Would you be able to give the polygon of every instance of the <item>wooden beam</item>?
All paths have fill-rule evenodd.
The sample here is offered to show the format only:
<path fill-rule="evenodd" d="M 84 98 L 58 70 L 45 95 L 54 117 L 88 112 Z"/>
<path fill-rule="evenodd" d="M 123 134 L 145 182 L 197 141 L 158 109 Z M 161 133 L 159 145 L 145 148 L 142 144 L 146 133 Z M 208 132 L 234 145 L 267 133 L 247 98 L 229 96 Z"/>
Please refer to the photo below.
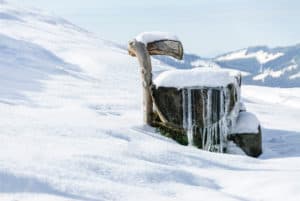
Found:
<path fill-rule="evenodd" d="M 142 77 L 143 97 L 143 109 L 144 117 L 143 115 L 144 123 L 148 125 L 152 125 L 153 102 L 152 99 L 151 95 L 152 75 L 152 67 L 151 63 L 150 56 L 146 47 L 143 43 L 136 41 L 134 41 L 129 44 L 129 53 L 131 56 L 133 52 L 136 57 L 137 57 L 140 65 L 141 77 Z"/>
<path fill-rule="evenodd" d="M 175 58 L 180 60 L 183 59 L 183 47 L 181 42 L 180 41 L 168 40 L 161 40 L 159 41 L 155 41 L 147 44 L 147 49 L 149 53 L 149 55 L 166 55 L 171 56 Z M 132 48 L 132 45 L 130 45 L 138 41 L 133 41 L 129 43 L 129 48 L 128 49 L 129 55 L 134 56 L 136 56 L 136 50 Z"/>

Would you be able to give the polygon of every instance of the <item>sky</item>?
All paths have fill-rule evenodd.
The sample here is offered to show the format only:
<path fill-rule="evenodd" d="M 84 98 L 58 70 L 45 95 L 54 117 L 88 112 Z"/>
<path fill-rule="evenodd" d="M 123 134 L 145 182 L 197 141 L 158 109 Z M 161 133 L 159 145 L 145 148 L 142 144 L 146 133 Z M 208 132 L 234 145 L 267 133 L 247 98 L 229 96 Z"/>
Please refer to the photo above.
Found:
<path fill-rule="evenodd" d="M 75 24 L 97 34 L 101 38 L 124 44 L 135 37 L 139 33 L 145 31 L 162 31 L 171 32 L 177 35 L 181 40 L 184 46 L 185 52 L 195 53 L 205 57 L 212 57 L 230 51 L 256 45 L 281 46 L 292 45 L 300 43 L 300 11 L 300 0 L 190 0 L 186 1 L 180 0 L 75 0 L 7 0 L 19 5 L 39 8 L 50 12 L 62 17 Z"/>

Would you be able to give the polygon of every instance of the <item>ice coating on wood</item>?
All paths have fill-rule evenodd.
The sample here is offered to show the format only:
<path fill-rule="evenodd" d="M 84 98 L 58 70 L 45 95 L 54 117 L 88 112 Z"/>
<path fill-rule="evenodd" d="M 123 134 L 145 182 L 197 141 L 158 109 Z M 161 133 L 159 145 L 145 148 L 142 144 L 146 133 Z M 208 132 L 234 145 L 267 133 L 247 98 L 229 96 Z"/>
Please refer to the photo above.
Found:
<path fill-rule="evenodd" d="M 223 152 L 226 147 L 226 137 L 232 130 L 235 125 L 236 120 L 240 110 L 239 106 L 240 94 L 239 86 L 237 84 L 235 87 L 237 95 L 237 101 L 235 105 L 232 110 L 229 110 L 230 104 L 230 93 L 228 87 L 212 88 L 198 88 L 184 88 L 182 91 L 182 95 L 183 127 L 186 131 L 187 136 L 189 145 L 193 145 L 194 135 L 201 135 L 202 145 L 202 149 L 209 151 L 219 152 Z M 192 94 L 194 90 L 200 91 L 201 95 L 202 107 L 203 123 L 203 127 L 196 132 L 197 128 L 195 124 L 195 108 L 193 105 L 195 100 Z M 213 90 L 218 90 L 219 95 L 217 99 L 213 94 Z M 219 120 L 217 122 L 213 122 L 213 116 L 216 115 Z"/>
<path fill-rule="evenodd" d="M 225 151 L 227 142 L 227 135 L 230 134 L 234 127 L 240 110 L 240 74 L 235 71 L 221 69 L 207 68 L 196 68 L 189 70 L 173 70 L 164 72 L 157 77 L 154 82 L 156 89 L 165 88 L 169 88 L 173 90 L 181 91 L 182 109 L 182 127 L 185 131 L 188 140 L 188 144 L 197 146 L 205 150 L 216 152 L 221 152 Z M 166 98 L 172 98 L 173 95 L 166 96 Z M 164 111 L 168 114 L 168 118 L 172 119 L 166 110 Z M 167 108 L 172 111 L 172 106 Z M 160 107 L 165 107 L 166 105 L 160 105 Z"/>
<path fill-rule="evenodd" d="M 160 74 L 154 81 L 155 85 L 158 87 L 173 87 L 177 88 L 194 87 L 199 86 L 214 87 L 225 86 L 231 83 L 237 83 L 237 77 L 241 75 L 239 72 L 217 68 L 203 67 L 200 68 L 195 68 L 187 70 L 178 70 L 180 69 L 166 71 Z"/>
<path fill-rule="evenodd" d="M 233 133 L 237 134 L 246 133 L 258 133 L 259 131 L 259 122 L 255 115 L 249 112 L 243 111 L 244 112 L 240 112 L 238 117 L 236 125 L 232 132 Z"/>
<path fill-rule="evenodd" d="M 179 41 L 178 37 L 170 33 L 166 32 L 152 31 L 154 32 L 143 32 L 136 36 L 135 39 L 136 41 L 144 43 L 146 46 L 149 43 L 157 41 L 166 40 L 170 40 Z"/>

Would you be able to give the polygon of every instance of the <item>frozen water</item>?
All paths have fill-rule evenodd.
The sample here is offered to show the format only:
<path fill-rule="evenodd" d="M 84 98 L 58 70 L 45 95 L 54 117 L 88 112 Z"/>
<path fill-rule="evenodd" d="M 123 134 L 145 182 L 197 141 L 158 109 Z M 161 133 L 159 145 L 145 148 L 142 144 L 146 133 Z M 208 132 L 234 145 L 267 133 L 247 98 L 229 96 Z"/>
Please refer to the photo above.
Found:
<path fill-rule="evenodd" d="M 207 88 L 203 88 L 200 87 L 196 88 L 185 88 L 182 90 L 183 104 L 182 103 L 183 109 L 183 127 L 186 131 L 189 145 L 193 145 L 193 136 L 201 133 L 195 133 L 195 111 L 192 110 L 196 108 L 191 105 L 195 102 L 194 101 L 191 94 L 193 89 L 201 92 L 203 109 L 202 110 L 204 127 L 200 128 L 202 137 L 202 148 L 205 150 L 217 152 L 223 152 L 226 147 L 226 141 L 227 136 L 232 129 L 235 125 L 236 118 L 239 111 L 239 102 L 237 102 L 235 108 L 231 111 L 228 110 L 229 104 L 229 94 L 225 91 L 229 90 L 225 87 L 218 88 L 220 95 L 220 101 L 213 99 L 212 92 L 217 89 Z M 219 117 L 219 121 L 213 123 L 212 121 L 213 115 L 217 115 Z M 220 111 L 215 111 L 215 108 L 220 108 Z M 217 114 L 214 113 L 220 112 Z"/>
<path fill-rule="evenodd" d="M 182 89 L 182 93 L 183 99 L 182 97 L 183 102 L 182 107 L 183 105 L 183 127 L 186 131 L 188 140 L 188 145 L 193 145 L 194 126 L 193 121 L 194 121 L 193 119 L 192 102 L 192 98 L 191 94 L 192 88 Z"/>

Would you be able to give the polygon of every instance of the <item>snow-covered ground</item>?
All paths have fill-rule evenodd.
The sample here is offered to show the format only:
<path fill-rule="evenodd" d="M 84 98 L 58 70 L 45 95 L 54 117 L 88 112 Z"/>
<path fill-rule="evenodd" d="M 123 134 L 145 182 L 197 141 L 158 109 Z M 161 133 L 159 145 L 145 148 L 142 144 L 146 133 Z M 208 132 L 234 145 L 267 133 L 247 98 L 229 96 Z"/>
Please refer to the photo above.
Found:
<path fill-rule="evenodd" d="M 211 200 L 268 201 L 273 200 L 298 201 L 300 197 L 300 88 L 286 89 L 249 86 L 242 87 L 242 95 L 248 110 L 256 114 L 262 123 L 263 131 L 264 154 L 260 158 L 256 159 L 241 155 L 219 154 L 202 151 L 195 148 L 182 146 L 158 134 L 152 128 L 141 125 L 141 86 L 136 58 L 131 58 L 124 49 L 120 49 L 118 45 L 103 40 L 61 19 L 37 10 L 19 8 L 0 2 L 0 164 L 0 201 L 56 201 L 149 200 L 197 200 Z M 158 72 L 172 67 L 160 65 L 156 60 L 152 67 Z"/>

